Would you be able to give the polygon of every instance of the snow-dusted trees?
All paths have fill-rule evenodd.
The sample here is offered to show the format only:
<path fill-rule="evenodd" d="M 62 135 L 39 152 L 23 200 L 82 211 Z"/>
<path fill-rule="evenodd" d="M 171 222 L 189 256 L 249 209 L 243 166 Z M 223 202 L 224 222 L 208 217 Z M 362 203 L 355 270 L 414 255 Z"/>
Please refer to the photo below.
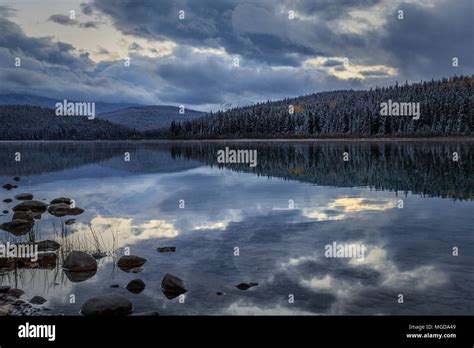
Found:
<path fill-rule="evenodd" d="M 235 108 L 224 112 L 220 111 L 201 118 L 183 122 L 172 123 L 166 135 L 171 137 L 194 138 L 263 137 L 335 137 L 339 136 L 366 137 L 399 136 L 431 136 L 468 135 L 472 132 L 473 94 L 474 76 L 467 77 L 462 76 L 440 80 L 375 88 L 365 91 L 346 90 L 320 93 L 280 101 L 261 103 L 252 106 Z M 399 103 L 420 103 L 420 119 L 404 116 L 380 116 L 381 104 L 389 100 Z M 291 104 L 295 112 L 288 112 Z"/>

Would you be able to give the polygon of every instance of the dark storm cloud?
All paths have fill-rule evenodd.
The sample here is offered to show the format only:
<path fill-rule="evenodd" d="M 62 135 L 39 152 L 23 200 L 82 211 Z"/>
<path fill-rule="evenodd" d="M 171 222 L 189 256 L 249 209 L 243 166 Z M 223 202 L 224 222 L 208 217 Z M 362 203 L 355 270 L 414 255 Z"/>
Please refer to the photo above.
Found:
<path fill-rule="evenodd" d="M 274 65 L 299 65 L 304 58 L 318 54 L 330 54 L 331 46 L 348 47 L 355 44 L 364 46 L 367 42 L 349 33 L 335 35 L 329 28 L 325 20 L 314 20 L 288 19 L 288 10 L 301 11 L 302 16 L 323 15 L 326 8 L 332 13 L 331 18 L 344 17 L 351 9 L 362 8 L 373 5 L 377 1 L 335 2 L 323 1 L 317 6 L 311 6 L 312 1 L 239 1 L 235 0 L 223 1 L 143 1 L 139 2 L 128 0 L 95 0 L 94 7 L 111 16 L 116 27 L 124 33 L 141 36 L 150 39 L 169 39 L 178 43 L 204 47 L 224 47 L 229 54 L 236 55 Z M 180 10 L 185 11 L 185 19 L 179 21 L 178 16 Z"/>
<path fill-rule="evenodd" d="M 86 68 L 92 66 L 92 61 L 86 57 L 82 56 L 77 57 L 73 53 L 74 46 L 63 42 L 55 42 L 49 37 L 45 37 L 35 38 L 26 36 L 20 26 L 6 18 L 0 17 L 0 47 L 7 48 L 16 54 L 21 58 L 29 57 L 44 62 L 51 64 L 63 65 L 72 68 Z"/>
<path fill-rule="evenodd" d="M 393 59 L 392 64 L 400 70 L 400 74 L 411 79 L 418 79 L 448 76 L 473 73 L 474 67 L 474 50 L 473 46 L 474 40 L 474 2 L 469 0 L 436 2 L 437 6 L 430 8 L 422 8 L 414 4 L 404 4 L 400 7 L 404 12 L 404 20 L 391 20 L 385 28 L 386 34 L 381 42 L 380 49 L 388 51 Z M 452 67 L 452 57 L 458 57 L 460 63 L 458 68 Z M 396 14 L 391 14 L 392 18 L 396 18 Z"/>
<path fill-rule="evenodd" d="M 50 16 L 48 20 L 55 23 L 68 26 L 78 26 L 82 28 L 92 28 L 97 29 L 100 22 L 96 21 L 89 21 L 81 23 L 76 20 L 70 18 L 69 16 L 60 14 L 55 14 Z"/>
<path fill-rule="evenodd" d="M 55 15 L 51 15 L 48 20 L 55 23 L 63 25 L 73 26 L 78 25 L 78 21 L 75 20 L 70 18 L 69 16 L 61 14 L 53 14 Z"/>
<path fill-rule="evenodd" d="M 92 15 L 93 13 L 93 11 L 90 5 L 86 3 L 81 3 L 80 5 L 82 12 L 86 15 Z"/>

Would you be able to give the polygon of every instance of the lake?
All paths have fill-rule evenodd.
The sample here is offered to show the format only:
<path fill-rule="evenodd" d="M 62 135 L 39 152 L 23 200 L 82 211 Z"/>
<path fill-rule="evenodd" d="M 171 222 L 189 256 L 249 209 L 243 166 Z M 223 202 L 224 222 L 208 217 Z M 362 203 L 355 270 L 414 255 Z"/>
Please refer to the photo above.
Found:
<path fill-rule="evenodd" d="M 130 299 L 135 313 L 156 310 L 162 315 L 268 315 L 348 315 L 371 314 L 391 315 L 432 314 L 457 315 L 474 314 L 474 181 L 472 157 L 474 142 L 197 142 L 175 143 L 127 142 L 68 143 L 64 142 L 0 143 L 0 182 L 19 185 L 10 191 L 1 188 L 0 201 L 11 198 L 11 203 L 0 202 L 4 211 L 1 223 L 12 220 L 12 207 L 19 203 L 13 196 L 26 192 L 34 195 L 34 199 L 49 203 L 54 198 L 69 197 L 86 212 L 78 216 L 55 217 L 45 212 L 29 234 L 18 236 L 0 230 L 0 243 L 54 239 L 62 244 L 56 264 L 46 268 L 5 270 L 0 273 L 0 283 L 24 290 L 23 300 L 38 295 L 48 300 L 42 307 L 50 314 L 78 315 L 82 304 L 98 294 L 119 293 Z M 73 249 L 91 252 L 105 252 L 107 256 L 98 260 L 98 272 L 86 279 L 70 279 L 61 268 L 62 259 Z M 244 163 L 218 163 L 216 153 L 224 147 L 257 150 L 257 165 L 252 167 Z M 188 291 L 183 297 L 168 299 L 159 287 L 166 272 L 184 280 Z M 123 271 L 115 265 L 117 258 L 127 251 L 148 260 L 136 273 Z M 336 245 L 363 247 L 363 257 L 327 257 L 326 251 Z M 145 290 L 137 295 L 124 288 L 132 279 L 143 279 Z M 259 285 L 246 290 L 239 290 L 235 285 L 253 282 Z M 157 247 L 176 246 L 176 252 L 158 252 Z M 63 223 L 72 217 L 77 221 L 69 226 Z M 22 178 L 17 182 L 11 180 L 15 175 Z"/>

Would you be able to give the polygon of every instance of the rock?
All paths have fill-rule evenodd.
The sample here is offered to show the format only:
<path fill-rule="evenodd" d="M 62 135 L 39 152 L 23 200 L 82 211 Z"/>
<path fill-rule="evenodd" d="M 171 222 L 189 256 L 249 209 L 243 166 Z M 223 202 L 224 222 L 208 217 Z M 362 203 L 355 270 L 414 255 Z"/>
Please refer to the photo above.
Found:
<path fill-rule="evenodd" d="M 13 177 L 13 180 L 17 182 L 21 180 L 22 179 L 18 176 L 14 176 L 16 177 Z"/>
<path fill-rule="evenodd" d="M 6 293 L 7 295 L 18 299 L 20 297 L 24 294 L 24 291 L 21 290 L 16 288 L 10 288 Z"/>
<path fill-rule="evenodd" d="M 172 246 L 170 247 L 166 246 L 168 247 L 158 247 L 157 250 L 159 252 L 174 252 L 176 251 L 176 247 Z"/>
<path fill-rule="evenodd" d="M 72 203 L 72 199 L 63 197 L 61 197 L 59 198 L 54 199 L 49 203 L 52 204 L 67 204 L 69 207 Z"/>
<path fill-rule="evenodd" d="M 46 241 L 41 241 L 36 243 L 38 246 L 38 251 L 44 252 L 47 251 L 54 251 L 58 250 L 61 246 L 61 244 L 55 241 L 51 240 L 44 240 Z"/>
<path fill-rule="evenodd" d="M 76 272 L 97 271 L 97 261 L 89 254 L 85 252 L 79 251 L 72 251 L 66 258 L 63 263 L 63 268 L 70 272 Z"/>
<path fill-rule="evenodd" d="M 7 214 L 10 212 L 7 210 L 3 210 L 2 212 L 3 214 Z"/>
<path fill-rule="evenodd" d="M 33 304 L 36 304 L 40 305 L 46 302 L 47 300 L 40 296 L 34 296 L 29 302 Z"/>
<path fill-rule="evenodd" d="M 10 270 L 19 269 L 52 269 L 56 268 L 57 256 L 55 253 L 51 252 L 52 253 L 39 253 L 37 261 L 32 261 L 31 259 L 21 258 L 0 258 L 0 269 Z"/>
<path fill-rule="evenodd" d="M 167 273 L 164 277 L 161 284 L 161 289 L 162 287 L 163 292 L 167 298 L 171 299 L 176 297 L 187 292 L 184 281 L 174 276 Z"/>
<path fill-rule="evenodd" d="M 76 219 L 69 219 L 65 221 L 65 225 L 71 225 L 75 223 L 76 221 Z"/>
<path fill-rule="evenodd" d="M 252 287 L 258 286 L 258 283 L 242 283 L 236 286 L 236 287 L 241 290 L 246 290 Z"/>
<path fill-rule="evenodd" d="M 11 288 L 11 287 L 6 285 L 4 286 L 0 286 L 0 294 L 8 292 Z"/>
<path fill-rule="evenodd" d="M 64 272 L 66 276 L 71 282 L 75 283 L 79 283 L 87 280 L 91 278 L 95 275 L 97 271 L 96 270 L 86 271 L 72 271 L 64 270 Z"/>
<path fill-rule="evenodd" d="M 6 184 L 2 186 L 2 187 L 7 190 L 10 190 L 14 188 L 14 186 L 9 183 Z"/>
<path fill-rule="evenodd" d="M 26 220 L 19 219 L 15 219 L 11 221 L 4 223 L 0 225 L 0 229 L 4 230 L 18 236 L 26 234 L 30 231 L 34 224 L 34 222 Z"/>
<path fill-rule="evenodd" d="M 19 211 L 31 211 L 35 213 L 43 213 L 45 212 L 47 208 L 47 204 L 43 202 L 34 200 L 30 200 L 28 201 L 24 201 L 17 205 L 12 209 L 14 212 Z"/>
<path fill-rule="evenodd" d="M 118 315 L 126 315 L 131 313 L 133 309 L 131 302 L 125 297 L 121 295 L 117 294 L 108 294 L 106 295 L 98 296 L 88 300 L 82 305 L 81 310 L 81 314 L 88 316 Z"/>
<path fill-rule="evenodd" d="M 117 266 L 121 269 L 125 271 L 129 271 L 135 268 L 141 267 L 147 260 L 143 258 L 137 256 L 131 255 L 125 255 L 120 258 L 117 262 Z"/>
<path fill-rule="evenodd" d="M 11 304 L 8 304 L 0 306 L 0 316 L 6 316 L 10 315 L 14 308 L 15 307 Z"/>
<path fill-rule="evenodd" d="M 119 288 L 119 285 L 117 284 L 113 284 L 109 286 L 112 288 Z"/>
<path fill-rule="evenodd" d="M 23 220 L 34 222 L 34 219 L 31 213 L 31 211 L 17 211 L 16 213 L 15 211 L 12 219 L 14 220 L 18 219 Z"/>
<path fill-rule="evenodd" d="M 13 200 L 10 198 L 6 198 L 8 199 L 4 199 L 3 202 L 6 203 L 11 203 Z"/>
<path fill-rule="evenodd" d="M 33 194 L 27 193 L 22 193 L 17 195 L 16 194 L 15 199 L 20 200 L 32 200 L 33 198 Z"/>
<path fill-rule="evenodd" d="M 225 295 L 225 293 L 221 291 L 217 291 L 216 294 L 219 296 Z"/>
<path fill-rule="evenodd" d="M 95 252 L 90 255 L 93 257 L 97 260 L 97 259 L 101 259 L 107 256 L 107 253 L 103 252 Z"/>
<path fill-rule="evenodd" d="M 41 219 L 41 213 L 37 213 L 30 211 L 16 211 L 15 213 L 14 211 L 13 219 L 19 219 L 26 220 L 34 222 L 34 219 Z"/>
<path fill-rule="evenodd" d="M 49 206 L 48 211 L 50 214 L 55 216 L 60 217 L 68 215 L 78 215 L 83 213 L 84 211 L 83 209 L 75 207 L 76 208 L 72 208 L 68 205 L 64 203 L 56 203 L 58 204 L 53 204 Z"/>
<path fill-rule="evenodd" d="M 134 314 L 132 315 L 135 316 L 159 316 L 159 313 L 155 311 L 145 311 L 147 312 L 142 312 Z"/>
<path fill-rule="evenodd" d="M 145 283 L 140 279 L 134 279 L 127 284 L 126 289 L 131 292 L 135 294 L 141 293 L 144 289 L 145 287 Z"/>
<path fill-rule="evenodd" d="M 19 247 L 26 247 L 37 246 L 39 252 L 54 251 L 58 250 L 61 246 L 58 242 L 50 240 L 47 240 L 38 242 L 22 243 L 16 243 L 15 245 Z"/>

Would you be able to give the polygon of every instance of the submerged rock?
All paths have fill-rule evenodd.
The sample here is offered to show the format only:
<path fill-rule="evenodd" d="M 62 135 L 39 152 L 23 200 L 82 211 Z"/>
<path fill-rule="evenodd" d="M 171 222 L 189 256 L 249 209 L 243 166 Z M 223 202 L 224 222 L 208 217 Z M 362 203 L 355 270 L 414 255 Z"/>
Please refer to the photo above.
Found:
<path fill-rule="evenodd" d="M 7 210 L 3 210 L 2 212 L 3 214 L 7 214 L 10 212 Z"/>
<path fill-rule="evenodd" d="M 65 225 L 71 225 L 75 223 L 76 221 L 76 219 L 69 219 L 65 221 Z"/>
<path fill-rule="evenodd" d="M 16 298 L 20 298 L 24 293 L 24 291 L 16 288 L 11 288 L 5 293 L 9 296 Z"/>
<path fill-rule="evenodd" d="M 17 219 L 30 221 L 30 222 L 34 223 L 34 216 L 38 215 L 37 214 L 30 211 L 16 211 L 13 216 L 13 220 Z"/>
<path fill-rule="evenodd" d="M 162 287 L 163 292 L 168 299 L 172 299 L 178 296 L 187 292 L 184 281 L 179 278 L 176 277 L 167 273 L 164 277 L 161 284 L 161 289 Z"/>
<path fill-rule="evenodd" d="M 64 197 L 60 197 L 60 198 L 53 199 L 50 203 L 51 204 L 58 204 L 62 203 L 63 204 L 67 204 L 69 207 L 72 203 L 72 199 Z"/>
<path fill-rule="evenodd" d="M 23 243 L 17 243 L 15 244 L 19 247 L 37 247 L 38 252 L 54 251 L 58 250 L 61 246 L 58 242 L 50 240 L 46 240 L 44 241 L 35 242 Z"/>
<path fill-rule="evenodd" d="M 84 211 L 83 209 L 75 207 L 76 208 L 72 208 L 68 205 L 64 203 L 59 203 L 57 204 L 53 204 L 49 206 L 48 211 L 50 214 L 55 216 L 60 217 L 68 215 L 78 215 L 83 213 Z"/>
<path fill-rule="evenodd" d="M 113 284 L 109 286 L 112 288 L 117 288 L 121 287 L 117 284 Z"/>
<path fill-rule="evenodd" d="M 217 291 L 216 294 L 216 295 L 220 296 L 225 295 L 225 293 L 221 291 Z"/>
<path fill-rule="evenodd" d="M 64 273 L 69 280 L 74 283 L 79 283 L 87 280 L 91 278 L 95 275 L 97 271 L 96 270 L 86 271 L 72 271 L 64 270 Z"/>
<path fill-rule="evenodd" d="M 119 315 L 126 315 L 131 313 L 133 309 L 131 302 L 125 297 L 121 295 L 117 294 L 108 294 L 106 295 L 98 296 L 88 300 L 82 305 L 81 309 L 81 313 L 86 316 Z"/>
<path fill-rule="evenodd" d="M 18 176 L 14 176 L 16 177 L 13 177 L 13 180 L 17 182 L 21 180 L 22 179 Z"/>
<path fill-rule="evenodd" d="M 159 316 L 159 313 L 155 311 L 149 311 L 145 312 L 142 312 L 134 314 L 132 315 L 135 316 Z"/>
<path fill-rule="evenodd" d="M 157 251 L 162 253 L 167 252 L 174 252 L 176 251 L 176 247 L 172 246 L 168 246 L 164 247 L 159 247 L 158 246 Z"/>
<path fill-rule="evenodd" d="M 36 261 L 32 261 L 31 259 L 21 258 L 0 258 L 0 269 L 4 270 L 27 269 L 53 269 L 56 267 L 57 257 L 56 253 L 52 252 L 51 253 L 39 253 Z"/>
<path fill-rule="evenodd" d="M 61 244 L 55 241 L 51 240 L 45 240 L 43 241 L 36 242 L 37 246 L 38 244 L 38 251 L 43 251 L 41 252 L 48 251 L 54 251 L 58 250 L 61 246 Z"/>
<path fill-rule="evenodd" d="M 131 292 L 135 294 L 141 293 L 144 289 L 145 287 L 145 283 L 140 279 L 134 279 L 127 284 L 126 289 Z"/>
<path fill-rule="evenodd" d="M 252 287 L 258 286 L 258 283 L 242 283 L 236 286 L 236 287 L 241 290 L 246 290 Z"/>
<path fill-rule="evenodd" d="M 47 208 L 47 204 L 43 202 L 34 200 L 28 200 L 30 201 L 26 201 L 22 202 L 11 209 L 15 212 L 20 211 L 30 211 L 36 213 L 43 213 L 45 212 Z"/>
<path fill-rule="evenodd" d="M 72 251 L 66 258 L 63 263 L 63 268 L 70 272 L 75 272 L 96 271 L 97 269 L 97 261 L 89 254 L 85 252 L 79 251 Z"/>
<path fill-rule="evenodd" d="M 0 294 L 8 292 L 11 288 L 11 286 L 3 285 L 5 286 L 0 286 Z"/>
<path fill-rule="evenodd" d="M 107 256 L 107 253 L 103 252 L 95 252 L 90 255 L 93 257 L 97 260 L 97 259 L 101 259 Z"/>
<path fill-rule="evenodd" d="M 40 296 L 34 296 L 29 302 L 33 304 L 36 304 L 40 305 L 46 302 L 47 300 Z"/>
<path fill-rule="evenodd" d="M 117 262 L 117 266 L 121 269 L 125 271 L 129 271 L 136 268 L 141 267 L 147 260 L 138 256 L 130 255 L 125 255 L 120 258 Z"/>
<path fill-rule="evenodd" d="M 9 183 L 5 184 L 2 186 L 2 187 L 7 190 L 10 190 L 14 188 L 14 185 L 13 185 Z"/>
<path fill-rule="evenodd" d="M 15 199 L 20 200 L 32 200 L 33 198 L 33 194 L 27 193 L 22 193 L 17 195 L 16 194 Z"/>
<path fill-rule="evenodd" d="M 8 199 L 4 199 L 3 202 L 6 203 L 11 203 L 13 200 L 10 198 L 6 198 Z"/>
<path fill-rule="evenodd" d="M 1 229 L 11 233 L 17 236 L 23 235 L 29 233 L 32 228 L 34 224 L 35 223 L 29 220 L 15 219 L 11 221 L 1 224 L 0 227 Z"/>

